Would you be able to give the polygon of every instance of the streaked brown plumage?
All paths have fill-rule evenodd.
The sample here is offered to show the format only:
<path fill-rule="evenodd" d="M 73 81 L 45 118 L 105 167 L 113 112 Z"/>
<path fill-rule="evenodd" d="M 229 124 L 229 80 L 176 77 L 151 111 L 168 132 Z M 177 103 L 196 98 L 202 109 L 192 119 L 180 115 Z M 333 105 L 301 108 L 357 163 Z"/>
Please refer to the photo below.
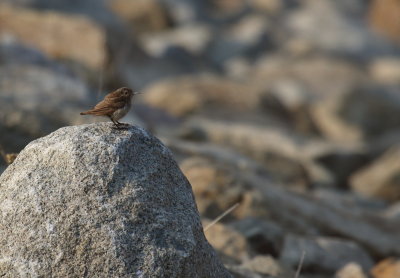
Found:
<path fill-rule="evenodd" d="M 106 116 L 110 118 L 111 120 L 118 128 L 125 124 L 119 122 L 118 120 L 125 116 L 129 111 L 131 107 L 132 99 L 133 95 L 139 94 L 137 92 L 133 92 L 130 88 L 122 87 L 112 92 L 105 96 L 103 100 L 97 104 L 94 108 L 85 112 L 81 112 L 80 115 L 85 115 Z"/>

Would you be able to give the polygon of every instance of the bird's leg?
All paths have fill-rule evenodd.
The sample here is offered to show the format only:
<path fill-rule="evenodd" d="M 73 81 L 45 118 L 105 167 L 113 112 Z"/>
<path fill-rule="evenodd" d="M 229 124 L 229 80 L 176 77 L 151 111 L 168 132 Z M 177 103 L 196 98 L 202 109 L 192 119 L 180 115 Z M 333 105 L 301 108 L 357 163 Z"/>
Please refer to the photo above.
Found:
<path fill-rule="evenodd" d="M 110 119 L 114 124 L 117 129 L 120 129 L 120 124 L 117 120 L 116 122 L 112 117 L 109 117 Z"/>
<path fill-rule="evenodd" d="M 111 116 L 110 119 L 114 124 L 116 129 L 120 130 L 123 129 L 127 129 L 126 125 L 117 121 L 118 120 L 114 120 Z"/>
<path fill-rule="evenodd" d="M 114 123 L 116 127 L 119 127 L 119 123 L 112 118 L 110 116 L 110 120 Z"/>

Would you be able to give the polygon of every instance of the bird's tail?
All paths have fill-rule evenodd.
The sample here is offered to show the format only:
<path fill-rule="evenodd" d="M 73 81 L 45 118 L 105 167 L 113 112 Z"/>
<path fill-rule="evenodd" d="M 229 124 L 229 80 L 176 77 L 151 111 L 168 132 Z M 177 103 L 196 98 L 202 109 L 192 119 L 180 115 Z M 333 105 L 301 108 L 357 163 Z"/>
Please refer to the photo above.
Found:
<path fill-rule="evenodd" d="M 80 115 L 86 115 L 90 114 L 90 111 L 85 111 L 87 112 L 80 112 Z"/>

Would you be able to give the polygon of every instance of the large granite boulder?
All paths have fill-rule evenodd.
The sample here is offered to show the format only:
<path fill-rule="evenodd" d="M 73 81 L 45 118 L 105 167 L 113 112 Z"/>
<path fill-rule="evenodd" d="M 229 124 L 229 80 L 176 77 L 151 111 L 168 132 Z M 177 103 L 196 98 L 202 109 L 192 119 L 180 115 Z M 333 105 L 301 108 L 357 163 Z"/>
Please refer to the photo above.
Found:
<path fill-rule="evenodd" d="M 99 123 L 88 125 L 66 127 L 30 143 L 19 155 L 15 162 L 9 166 L 0 178 L 0 277 L 203 277 L 231 277 L 219 260 L 205 238 L 190 184 L 180 170 L 169 151 L 161 142 L 141 128 L 131 127 L 125 130 L 116 130 L 111 123 Z"/>

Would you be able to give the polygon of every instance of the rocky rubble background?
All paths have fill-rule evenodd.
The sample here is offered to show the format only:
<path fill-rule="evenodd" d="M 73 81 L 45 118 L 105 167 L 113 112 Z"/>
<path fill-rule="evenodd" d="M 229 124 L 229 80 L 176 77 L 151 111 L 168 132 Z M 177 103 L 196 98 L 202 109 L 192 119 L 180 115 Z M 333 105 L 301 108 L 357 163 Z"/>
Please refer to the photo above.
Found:
<path fill-rule="evenodd" d="M 33 139 L 47 134 L 62 126 L 93 122 L 101 119 L 78 116 L 80 111 L 96 103 L 106 93 L 120 86 L 129 86 L 146 94 L 137 97 L 133 111 L 124 121 L 147 128 L 169 146 L 192 185 L 204 226 L 235 204 L 240 203 L 230 214 L 206 231 L 206 236 L 235 277 L 293 277 L 303 256 L 301 277 L 376 278 L 400 277 L 400 20 L 400 2 L 395 0 L 206 0 L 80 0 L 1 0 L 0 5 L 0 143 L 4 153 L 17 153 Z"/>

